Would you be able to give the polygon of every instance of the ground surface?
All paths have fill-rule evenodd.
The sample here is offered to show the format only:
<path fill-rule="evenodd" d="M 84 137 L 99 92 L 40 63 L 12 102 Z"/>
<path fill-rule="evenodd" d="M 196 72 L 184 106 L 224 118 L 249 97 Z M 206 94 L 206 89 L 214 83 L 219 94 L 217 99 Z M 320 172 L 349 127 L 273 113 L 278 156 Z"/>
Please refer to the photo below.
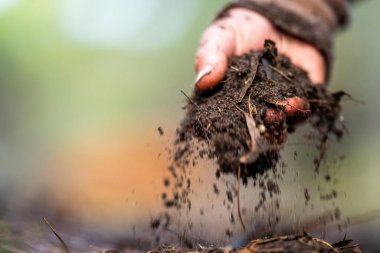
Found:
<path fill-rule="evenodd" d="M 336 244 L 332 245 L 322 240 L 305 235 L 301 235 L 299 236 L 290 236 L 276 237 L 268 239 L 259 239 L 253 241 L 246 246 L 240 249 L 234 249 L 230 247 L 220 248 L 202 248 L 201 246 L 197 249 L 182 250 L 170 247 L 164 247 L 152 252 L 155 253 L 168 253 L 185 252 L 214 253 L 289 253 L 358 253 L 362 253 L 358 245 L 348 245 L 353 242 L 349 240 L 340 242 Z"/>

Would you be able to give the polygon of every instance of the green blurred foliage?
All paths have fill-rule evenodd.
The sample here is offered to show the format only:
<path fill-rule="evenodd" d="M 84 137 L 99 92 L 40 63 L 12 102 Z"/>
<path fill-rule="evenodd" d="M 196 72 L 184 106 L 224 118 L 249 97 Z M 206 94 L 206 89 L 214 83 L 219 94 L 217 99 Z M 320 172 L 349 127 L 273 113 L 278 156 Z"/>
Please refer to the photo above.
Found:
<path fill-rule="evenodd" d="M 130 120 L 143 116 L 148 117 L 167 110 L 178 113 L 179 103 L 181 99 L 179 89 L 189 90 L 193 77 L 193 58 L 201 31 L 210 20 L 216 9 L 227 1 L 197 1 L 198 10 L 196 19 L 182 36 L 169 45 L 153 50 L 137 52 L 126 48 L 97 47 L 76 41 L 65 35 L 59 20 L 60 1 L 23 1 L 0 14 L 0 50 L 2 56 L 0 60 L 0 98 L 1 128 L 3 138 L 18 142 L 54 139 L 67 133 L 90 125 L 109 124 L 109 122 Z M 161 18 L 165 18 L 165 10 L 160 10 Z M 155 29 L 166 29 L 163 27 L 154 27 L 155 24 L 150 24 Z"/>

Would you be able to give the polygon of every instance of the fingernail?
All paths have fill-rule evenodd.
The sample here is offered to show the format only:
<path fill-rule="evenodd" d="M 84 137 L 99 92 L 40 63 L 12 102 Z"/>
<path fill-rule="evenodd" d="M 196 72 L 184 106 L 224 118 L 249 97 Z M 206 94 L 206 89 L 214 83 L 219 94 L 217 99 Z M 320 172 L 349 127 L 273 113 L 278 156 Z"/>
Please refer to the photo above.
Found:
<path fill-rule="evenodd" d="M 205 66 L 199 71 L 199 72 L 197 76 L 195 81 L 195 85 L 198 84 L 199 81 L 207 75 L 211 73 L 213 69 L 213 67 L 209 64 Z"/>

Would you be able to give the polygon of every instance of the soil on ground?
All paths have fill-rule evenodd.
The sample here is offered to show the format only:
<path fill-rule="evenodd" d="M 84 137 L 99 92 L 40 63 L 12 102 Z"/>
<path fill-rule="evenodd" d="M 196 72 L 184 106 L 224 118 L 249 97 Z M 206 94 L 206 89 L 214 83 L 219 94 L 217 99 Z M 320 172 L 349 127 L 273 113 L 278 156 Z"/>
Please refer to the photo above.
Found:
<path fill-rule="evenodd" d="M 231 247 L 217 248 L 205 248 L 201 246 L 197 249 L 179 249 L 172 247 L 163 247 L 157 250 L 148 252 L 151 253 L 177 253 L 181 252 L 184 253 L 188 252 L 205 253 L 267 253 L 315 253 L 361 253 L 359 246 L 352 243 L 352 240 L 345 240 L 332 245 L 327 242 L 320 239 L 311 237 L 307 235 L 296 235 L 292 236 L 286 236 L 254 240 L 246 246 L 240 249 L 235 249 Z"/>

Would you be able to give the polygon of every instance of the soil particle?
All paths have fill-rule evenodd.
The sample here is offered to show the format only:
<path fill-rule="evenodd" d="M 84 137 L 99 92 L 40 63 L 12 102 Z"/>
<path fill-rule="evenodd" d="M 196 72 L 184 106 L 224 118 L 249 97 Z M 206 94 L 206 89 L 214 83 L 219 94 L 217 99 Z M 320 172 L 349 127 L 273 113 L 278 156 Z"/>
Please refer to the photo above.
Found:
<path fill-rule="evenodd" d="M 227 229 L 226 231 L 226 235 L 229 239 L 230 238 L 233 236 L 233 232 L 229 229 Z"/>
<path fill-rule="evenodd" d="M 233 196 L 231 190 L 227 190 L 226 193 L 227 198 L 230 203 L 233 203 Z"/>
<path fill-rule="evenodd" d="M 338 195 L 336 191 L 334 190 L 332 190 L 331 193 L 323 195 L 320 196 L 320 199 L 323 200 L 329 200 L 336 199 Z"/>
<path fill-rule="evenodd" d="M 235 224 L 235 218 L 233 213 L 231 213 L 230 219 L 230 223 L 233 224 Z"/>
<path fill-rule="evenodd" d="M 167 229 L 169 227 L 170 221 L 170 216 L 166 213 L 162 213 L 157 217 L 153 219 L 151 219 L 150 226 L 154 231 L 160 227 Z"/>
<path fill-rule="evenodd" d="M 154 219 L 152 220 L 150 225 L 152 229 L 157 229 L 160 225 L 160 219 Z"/>
<path fill-rule="evenodd" d="M 157 129 L 157 130 L 161 136 L 164 135 L 164 132 L 162 127 L 160 125 Z"/>
<path fill-rule="evenodd" d="M 270 178 L 267 182 L 267 189 L 271 197 L 275 194 L 278 195 L 280 192 L 279 186 L 278 186 L 277 182 L 276 182 L 271 179 Z"/>
<path fill-rule="evenodd" d="M 216 184 L 214 182 L 213 186 L 214 192 L 216 195 L 219 195 L 220 192 Z"/>
<path fill-rule="evenodd" d="M 306 202 L 309 202 L 311 198 L 309 192 L 307 188 L 305 188 L 304 191 L 304 195 Z"/>

